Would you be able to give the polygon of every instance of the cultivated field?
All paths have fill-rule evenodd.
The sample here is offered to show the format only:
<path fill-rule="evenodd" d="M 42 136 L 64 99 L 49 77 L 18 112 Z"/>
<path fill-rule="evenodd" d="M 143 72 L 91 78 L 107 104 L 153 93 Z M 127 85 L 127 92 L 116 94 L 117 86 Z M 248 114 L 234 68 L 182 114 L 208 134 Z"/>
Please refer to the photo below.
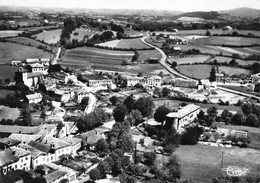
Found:
<path fill-rule="evenodd" d="M 12 37 L 19 36 L 17 35 L 21 33 L 24 31 L 10 30 L 2 30 L 4 31 L 0 31 L 0 37 Z"/>
<path fill-rule="evenodd" d="M 219 46 L 226 45 L 238 46 L 242 45 L 242 46 L 258 44 L 259 46 L 260 42 L 260 39 L 254 38 L 240 37 L 236 37 L 218 36 L 220 37 L 215 36 L 213 37 L 199 39 L 189 40 L 190 43 L 206 45 L 221 45 Z"/>
<path fill-rule="evenodd" d="M 17 67 L 15 67 L 7 65 L 0 65 L 0 79 L 1 79 L 3 80 L 8 78 L 12 81 L 14 80 L 15 72 L 17 69 Z"/>
<path fill-rule="evenodd" d="M 85 47 L 80 47 L 82 48 L 77 48 L 70 50 L 65 53 L 65 56 L 62 57 L 62 62 L 63 64 L 74 65 L 72 64 L 81 65 L 85 65 L 89 63 L 92 65 L 98 64 L 111 65 L 121 65 L 124 60 L 131 60 L 131 58 L 134 54 L 133 52 L 129 51 L 119 51 L 107 50 L 95 48 Z"/>
<path fill-rule="evenodd" d="M 33 31 L 42 30 L 46 30 L 54 28 L 59 28 L 56 26 L 41 26 L 39 27 L 33 27 L 19 28 L 19 30 L 24 31 Z"/>
<path fill-rule="evenodd" d="M 182 180 L 192 180 L 196 182 L 212 182 L 213 177 L 220 176 L 227 176 L 226 172 L 221 169 L 222 152 L 223 154 L 223 168 L 227 168 L 229 166 L 237 166 L 243 168 L 248 168 L 249 170 L 248 175 L 255 177 L 257 176 L 258 169 L 257 167 L 260 162 L 260 151 L 248 148 L 230 148 L 232 149 L 224 148 L 207 146 L 197 145 L 192 146 L 188 145 L 189 146 L 182 146 L 177 149 L 173 154 L 177 155 L 180 158 L 182 176 L 181 177 Z"/>
<path fill-rule="evenodd" d="M 20 110 L 17 108 L 10 108 L 6 106 L 0 106 L 0 120 L 5 119 L 10 119 L 14 120 L 18 118 L 20 115 Z"/>
<path fill-rule="evenodd" d="M 143 48 L 147 49 L 150 48 L 150 47 L 142 42 L 141 42 L 140 38 L 137 38 L 133 39 L 121 39 L 121 40 L 116 46 L 116 48 L 129 49 L 131 48 L 136 49 L 145 49 Z"/>
<path fill-rule="evenodd" d="M 203 63 L 209 60 L 210 58 L 210 56 L 200 55 L 187 55 L 187 57 L 181 58 L 178 57 L 180 56 L 172 56 L 167 59 L 167 60 L 169 63 L 176 62 L 177 62 L 178 65 L 185 64 L 201 63 Z"/>
<path fill-rule="evenodd" d="M 50 46 L 42 43 L 33 39 L 32 39 L 25 37 L 15 37 L 13 38 L 9 38 L 8 40 L 13 42 L 25 45 L 36 47 L 36 48 L 40 46 L 40 44 L 43 48 L 44 47 L 46 46 L 48 50 L 50 50 L 51 52 L 52 48 Z"/>
<path fill-rule="evenodd" d="M 181 73 L 187 76 L 192 77 L 198 79 L 204 79 L 209 78 L 211 67 L 212 66 L 208 65 L 202 64 L 203 65 L 197 64 L 199 65 L 183 65 L 177 66 L 177 70 Z M 237 75 L 242 74 L 246 74 L 246 75 L 250 74 L 250 71 L 245 69 L 229 67 L 225 66 L 220 66 L 219 69 L 220 72 L 224 72 L 231 76 L 232 75 L 236 74 Z"/>
<path fill-rule="evenodd" d="M 50 58 L 51 56 L 51 54 L 50 53 L 33 47 L 19 44 L 15 43 L 10 43 L 6 42 L 8 43 L 1 43 L 0 46 L 0 59 L 1 63 L 5 63 L 13 59 L 16 60 L 24 60 L 27 58 Z"/>
<path fill-rule="evenodd" d="M 211 62 L 212 62 L 216 59 L 218 63 L 226 63 L 224 62 L 229 63 L 232 59 L 233 58 L 218 56 L 215 57 L 208 61 Z M 239 65 L 251 65 L 256 62 L 260 63 L 258 62 L 260 61 L 252 60 L 248 60 L 236 59 L 235 58 L 236 62 L 238 62 Z"/>
<path fill-rule="evenodd" d="M 124 70 L 128 72 L 137 73 L 141 72 L 144 75 L 157 75 L 160 74 L 158 73 L 162 71 L 166 74 L 169 74 L 167 70 L 165 70 L 163 66 L 160 64 L 140 64 L 136 65 L 133 65 L 124 67 Z"/>
<path fill-rule="evenodd" d="M 121 40 L 116 39 L 116 40 L 109 41 L 102 43 L 97 44 L 98 46 L 107 47 L 112 47 L 113 48 L 117 46 L 117 45 Z"/>
<path fill-rule="evenodd" d="M 42 40 L 47 43 L 49 44 L 53 44 L 57 43 L 60 39 L 61 31 L 61 29 L 57 29 L 55 30 L 45 31 L 41 33 L 34 35 L 33 36 L 38 40 L 42 41 Z"/>

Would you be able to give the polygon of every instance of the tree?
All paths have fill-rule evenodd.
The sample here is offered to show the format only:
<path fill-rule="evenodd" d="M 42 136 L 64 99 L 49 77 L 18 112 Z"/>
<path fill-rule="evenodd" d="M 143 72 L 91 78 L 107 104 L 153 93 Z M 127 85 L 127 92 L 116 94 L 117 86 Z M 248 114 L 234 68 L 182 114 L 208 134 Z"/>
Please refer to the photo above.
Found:
<path fill-rule="evenodd" d="M 120 122 L 124 121 L 125 117 L 125 116 L 127 113 L 127 107 L 123 104 L 119 105 L 113 110 L 113 116 L 116 122 Z"/>
<path fill-rule="evenodd" d="M 236 125 L 243 125 L 245 121 L 244 116 L 241 112 L 237 112 L 231 119 L 231 124 Z"/>
<path fill-rule="evenodd" d="M 110 99 L 110 103 L 111 101 L 112 105 L 116 105 L 118 101 L 118 97 L 117 96 L 112 96 Z"/>
<path fill-rule="evenodd" d="M 251 113 L 247 116 L 246 121 L 246 125 L 254 127 L 259 127 L 260 126 L 259 119 L 256 114 Z"/>
<path fill-rule="evenodd" d="M 133 176 L 129 175 L 125 173 L 121 174 L 119 177 L 120 183 L 136 183 L 137 182 L 137 178 Z"/>
<path fill-rule="evenodd" d="M 197 118 L 200 120 L 204 120 L 205 118 L 205 112 L 203 110 L 199 110 L 201 111 L 199 112 Z"/>
<path fill-rule="evenodd" d="M 180 179 L 181 175 L 181 169 L 178 157 L 176 155 L 172 155 L 169 159 L 169 161 L 163 168 L 165 172 L 165 173 L 164 175 L 166 176 L 163 178 L 169 181 L 176 181 L 176 179 Z"/>
<path fill-rule="evenodd" d="M 80 105 L 81 104 L 83 106 L 87 106 L 89 102 L 89 97 L 86 97 L 82 98 Z"/>
<path fill-rule="evenodd" d="M 95 148 L 98 152 L 102 152 L 107 153 L 109 149 L 109 146 L 105 139 L 99 139 L 96 144 L 96 148 Z"/>
<path fill-rule="evenodd" d="M 260 64 L 256 62 L 252 64 L 251 69 L 253 73 L 254 74 L 259 73 L 260 69 Z"/>
<path fill-rule="evenodd" d="M 107 161 L 102 161 L 98 164 L 97 169 L 99 169 L 101 176 L 101 178 L 105 178 L 106 177 L 106 173 L 107 174 L 111 171 L 110 168 L 110 167 Z"/>
<path fill-rule="evenodd" d="M 119 148 L 126 152 L 132 152 L 134 147 L 134 142 L 130 133 L 124 132 L 119 136 Z"/>
<path fill-rule="evenodd" d="M 212 107 L 207 109 L 207 113 L 209 116 L 214 118 L 217 117 L 218 112 L 216 107 L 214 106 Z"/>
<path fill-rule="evenodd" d="M 10 78 L 7 78 L 3 81 L 7 84 L 9 84 L 11 82 Z"/>
<path fill-rule="evenodd" d="M 205 35 L 207 36 L 211 36 L 211 32 L 208 30 L 207 30 Z"/>
<path fill-rule="evenodd" d="M 238 63 L 234 58 L 228 63 L 232 66 L 237 66 L 238 64 Z"/>
<path fill-rule="evenodd" d="M 90 179 L 94 181 L 97 180 L 101 179 L 102 177 L 102 176 L 99 169 L 97 168 L 92 169 L 89 173 Z"/>
<path fill-rule="evenodd" d="M 164 106 L 159 106 L 161 107 L 158 107 L 154 114 L 154 118 L 157 122 L 161 122 L 163 125 L 164 120 L 165 122 L 166 116 L 167 114 L 171 112 L 169 108 L 168 110 L 168 108 Z"/>
<path fill-rule="evenodd" d="M 193 145 L 197 144 L 198 141 L 200 136 L 203 132 L 203 131 L 200 127 L 196 126 L 192 126 L 194 127 L 189 127 L 185 129 L 185 131 L 181 136 L 180 141 L 181 139 L 181 144 L 184 145 Z"/>
<path fill-rule="evenodd" d="M 156 158 L 156 153 L 154 152 L 144 152 L 143 156 L 145 160 L 144 159 L 144 164 L 146 164 L 148 166 L 152 166 L 153 165 Z"/>
<path fill-rule="evenodd" d="M 12 108 L 19 107 L 20 101 L 14 94 L 10 93 L 6 96 L 5 100 L 6 104 L 10 107 Z"/>
<path fill-rule="evenodd" d="M 173 67 L 171 68 L 176 68 L 177 66 L 177 62 L 173 61 L 175 62 L 172 62 L 171 66 Z"/>
<path fill-rule="evenodd" d="M 251 104 L 247 102 L 247 103 L 242 104 L 241 108 L 245 116 L 246 114 L 246 116 L 249 115 L 252 111 L 253 109 Z"/>
<path fill-rule="evenodd" d="M 132 58 L 132 62 L 137 61 L 139 57 L 139 54 L 136 48 L 134 51 L 134 56 Z"/>
<path fill-rule="evenodd" d="M 212 66 L 210 73 L 210 77 L 209 78 L 210 82 L 212 82 L 216 81 L 216 74 L 215 67 Z"/>
<path fill-rule="evenodd" d="M 230 112 L 226 109 L 221 113 L 221 117 L 225 122 L 229 123 L 230 122 L 232 117 L 232 113 Z"/>
<path fill-rule="evenodd" d="M 127 107 L 128 111 L 129 112 L 130 112 L 134 109 L 135 101 L 132 96 L 128 96 L 124 101 L 125 102 L 123 102 L 126 107 Z"/>
<path fill-rule="evenodd" d="M 165 97 L 166 97 L 170 94 L 171 90 L 169 88 L 165 87 L 162 89 L 162 96 Z"/>
<path fill-rule="evenodd" d="M 141 112 L 137 110 L 132 110 L 130 114 L 128 115 L 132 116 L 133 120 L 134 120 L 134 124 L 131 124 L 137 126 L 139 124 L 143 121 L 143 116 Z"/>
<path fill-rule="evenodd" d="M 138 99 L 135 104 L 134 109 L 136 109 L 140 111 L 142 113 L 143 117 L 147 117 L 150 116 L 154 107 L 154 103 L 153 102 L 150 98 L 142 97 Z"/>

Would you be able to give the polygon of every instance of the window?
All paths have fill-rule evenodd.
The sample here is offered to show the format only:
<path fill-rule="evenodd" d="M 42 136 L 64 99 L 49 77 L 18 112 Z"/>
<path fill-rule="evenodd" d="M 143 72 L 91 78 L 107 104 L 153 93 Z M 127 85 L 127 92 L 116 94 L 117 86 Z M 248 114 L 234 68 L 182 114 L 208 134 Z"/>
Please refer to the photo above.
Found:
<path fill-rule="evenodd" d="M 36 160 L 36 165 L 38 162 L 38 160 Z"/>
<path fill-rule="evenodd" d="M 23 158 L 21 158 L 21 162 L 23 162 Z"/>
<path fill-rule="evenodd" d="M 15 169 L 17 169 L 17 163 L 15 166 Z"/>
<path fill-rule="evenodd" d="M 28 160 L 28 157 L 26 157 L 25 160 Z"/>

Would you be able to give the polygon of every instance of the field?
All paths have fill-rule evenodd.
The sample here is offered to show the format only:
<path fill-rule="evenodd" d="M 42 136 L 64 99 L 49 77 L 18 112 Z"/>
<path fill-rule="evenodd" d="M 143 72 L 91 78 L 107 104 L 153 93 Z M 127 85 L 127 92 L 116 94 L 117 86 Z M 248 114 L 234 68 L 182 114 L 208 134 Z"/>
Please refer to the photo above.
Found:
<path fill-rule="evenodd" d="M 8 40 L 13 42 L 25 45 L 29 45 L 37 48 L 37 47 L 41 45 L 41 46 L 45 47 L 46 45 L 47 49 L 51 51 L 52 49 L 51 47 L 47 45 L 33 39 L 32 39 L 25 37 L 15 37 L 13 38 L 9 38 Z"/>
<path fill-rule="evenodd" d="M 169 74 L 167 70 L 165 70 L 163 66 L 160 64 L 140 64 L 136 65 L 126 66 L 126 69 L 123 69 L 128 72 L 137 73 L 141 72 L 144 75 L 158 75 L 161 71 L 165 73 L 165 74 Z"/>
<path fill-rule="evenodd" d="M 142 42 L 141 42 L 140 38 L 137 38 L 133 39 L 121 39 L 121 40 L 116 46 L 116 48 L 128 49 L 132 48 L 137 49 L 145 49 L 143 48 L 147 49 L 150 48 L 150 47 Z"/>
<path fill-rule="evenodd" d="M 0 37 L 12 37 L 19 36 L 17 35 L 21 33 L 24 31 L 10 30 L 2 30 L 4 31 L 0 31 Z"/>
<path fill-rule="evenodd" d="M 1 108 L 2 107 L 2 109 L 0 109 L 0 115 L 0 120 L 5 119 L 10 119 L 14 120 L 18 118 L 20 115 L 20 110 L 17 108 L 10 108 L 6 106 L 1 106 L 0 107 Z"/>
<path fill-rule="evenodd" d="M 116 39 L 116 40 L 109 41 L 102 43 L 97 44 L 98 46 L 107 47 L 113 47 L 113 48 L 117 46 L 117 45 L 121 40 Z"/>
<path fill-rule="evenodd" d="M 47 30 L 53 28 L 57 28 L 57 26 L 40 26 L 38 27 L 33 27 L 19 28 L 19 30 L 24 31 L 32 31 L 43 30 Z"/>
<path fill-rule="evenodd" d="M 254 38 L 239 37 L 235 37 L 219 36 L 220 37 L 213 36 L 213 37 L 198 39 L 191 40 L 189 41 L 190 43 L 206 45 L 221 45 L 219 46 L 226 45 L 238 46 L 242 45 L 243 46 L 257 44 L 259 45 L 260 43 L 260 39 Z"/>
<path fill-rule="evenodd" d="M 178 148 L 173 154 L 177 155 L 179 157 L 181 165 L 181 173 L 182 171 L 181 180 L 192 180 L 196 182 L 212 182 L 213 177 L 219 176 L 223 175 L 226 176 L 226 172 L 221 169 L 222 152 L 223 154 L 223 168 L 227 168 L 229 166 L 237 166 L 242 168 L 244 167 L 250 169 L 248 174 L 254 177 L 257 176 L 258 169 L 257 167 L 260 162 L 260 151 L 248 148 L 230 148 L 232 149 L 224 148 L 207 146 L 197 145 L 192 146 L 188 145 L 189 146 L 182 146 Z"/>
<path fill-rule="evenodd" d="M 47 43 L 49 44 L 53 44 L 57 43 L 60 39 L 61 31 L 61 29 L 55 29 L 57 30 L 52 30 L 43 32 L 35 35 L 33 35 L 36 39 L 42 41 L 42 40 Z"/>
<path fill-rule="evenodd" d="M 216 59 L 218 63 L 225 63 L 225 62 L 229 63 L 232 59 L 233 58 L 225 57 L 217 56 L 215 57 L 208 62 L 211 62 Z M 258 62 L 260 61 L 252 60 L 248 60 L 236 59 L 235 58 L 236 62 L 238 62 L 239 65 L 251 65 L 256 62 L 260 63 Z"/>
<path fill-rule="evenodd" d="M 197 64 L 199 65 L 183 65 L 177 66 L 177 70 L 181 73 L 187 76 L 192 77 L 198 79 L 204 79 L 208 78 L 210 74 L 211 66 L 209 65 L 201 64 L 203 65 Z M 231 76 L 232 75 L 236 74 L 237 75 L 242 74 L 246 74 L 246 75 L 250 74 L 250 71 L 245 69 L 229 67 L 225 66 L 220 66 L 219 69 L 222 72 L 224 72 Z"/>
<path fill-rule="evenodd" d="M 131 37 L 137 37 L 142 36 L 145 34 L 143 32 L 132 30 L 134 29 L 125 29 L 124 32 L 125 35 Z"/>
<path fill-rule="evenodd" d="M 241 86 L 233 85 L 218 85 L 224 88 L 231 89 L 233 90 L 242 92 L 257 95 L 255 96 L 260 96 L 260 94 L 256 92 L 250 92 L 246 86 L 242 86 L 241 84 Z"/>
<path fill-rule="evenodd" d="M 218 35 L 225 34 L 231 34 L 235 31 L 236 31 L 240 34 L 247 35 L 249 33 L 251 33 L 257 36 L 260 36 L 260 31 L 252 31 L 240 30 L 236 30 L 224 31 L 221 29 L 212 29 L 214 30 L 210 30 L 211 34 L 220 34 Z M 181 30 L 176 33 L 178 35 L 205 35 L 207 30 Z"/>
<path fill-rule="evenodd" d="M 75 39 L 79 41 L 80 41 L 84 40 L 85 36 L 87 38 L 92 35 L 98 32 L 90 31 L 89 29 L 79 28 L 74 31 L 73 32 L 71 35 L 71 40 Z M 78 35 L 74 35 L 74 33 L 76 33 L 77 31 Z"/>
<path fill-rule="evenodd" d="M 15 80 L 13 79 L 15 75 L 15 71 L 17 70 L 17 67 L 15 67 L 7 65 L 0 65 L 0 79 L 1 79 L 3 80 L 8 78 L 12 81 Z"/>
<path fill-rule="evenodd" d="M 182 58 L 178 58 L 178 56 L 176 57 L 177 56 L 172 56 L 167 59 L 167 60 L 169 63 L 176 62 L 177 62 L 178 65 L 185 64 L 201 63 L 203 63 L 209 60 L 210 58 L 210 56 L 199 55 L 191 56 L 187 55 L 189 56 Z"/>
<path fill-rule="evenodd" d="M 156 58 L 161 59 L 161 54 L 156 50 L 141 50 L 143 51 L 138 51 L 139 56 L 138 61 L 144 61 L 151 58 Z"/>
<path fill-rule="evenodd" d="M 71 65 L 85 65 L 87 64 L 96 65 L 102 64 L 107 66 L 108 65 L 121 65 L 124 60 L 130 60 L 134 53 L 129 51 L 119 51 L 107 50 L 95 48 L 85 47 L 80 47 L 82 48 L 77 48 L 70 50 L 65 53 L 65 56 L 62 57 L 62 64 Z"/>
<path fill-rule="evenodd" d="M 13 43 L 1 43 L 0 46 L 0 59 L 2 63 L 5 63 L 13 59 L 16 60 L 24 60 L 27 58 L 50 58 L 51 54 L 48 52 L 32 47 L 24 45 Z"/>

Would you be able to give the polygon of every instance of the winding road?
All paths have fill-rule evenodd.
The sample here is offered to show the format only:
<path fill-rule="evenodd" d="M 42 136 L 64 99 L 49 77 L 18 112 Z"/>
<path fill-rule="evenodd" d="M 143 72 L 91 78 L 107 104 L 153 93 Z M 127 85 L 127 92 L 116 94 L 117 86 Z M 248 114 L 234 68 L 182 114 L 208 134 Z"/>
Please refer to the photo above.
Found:
<path fill-rule="evenodd" d="M 146 36 L 142 37 L 141 40 L 143 43 L 151 47 L 156 49 L 161 55 L 161 58 L 159 62 L 163 67 L 165 67 L 166 70 L 172 74 L 177 76 L 183 78 L 183 79 L 194 80 L 194 79 L 188 77 L 178 72 L 169 66 L 166 62 L 167 57 L 164 52 L 164 51 L 157 47 L 145 41 L 145 40 L 149 35 L 148 31 L 146 34 Z"/>

